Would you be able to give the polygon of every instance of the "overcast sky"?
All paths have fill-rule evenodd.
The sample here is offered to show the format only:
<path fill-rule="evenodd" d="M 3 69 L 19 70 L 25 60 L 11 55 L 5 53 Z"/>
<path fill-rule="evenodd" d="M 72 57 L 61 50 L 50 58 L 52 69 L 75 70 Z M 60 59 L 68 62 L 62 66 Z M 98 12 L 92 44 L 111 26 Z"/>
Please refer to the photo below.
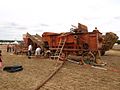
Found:
<path fill-rule="evenodd" d="M 68 32 L 70 29 L 72 24 L 77 26 L 78 22 L 88 26 L 88 31 L 91 31 L 95 28 L 93 27 L 98 27 L 98 28 L 103 34 L 107 32 L 115 32 L 120 38 L 120 0 L 0 0 L 0 40 L 22 40 L 22 35 L 28 32 L 31 34 L 36 34 L 36 33 L 41 35 L 44 32 Z"/>

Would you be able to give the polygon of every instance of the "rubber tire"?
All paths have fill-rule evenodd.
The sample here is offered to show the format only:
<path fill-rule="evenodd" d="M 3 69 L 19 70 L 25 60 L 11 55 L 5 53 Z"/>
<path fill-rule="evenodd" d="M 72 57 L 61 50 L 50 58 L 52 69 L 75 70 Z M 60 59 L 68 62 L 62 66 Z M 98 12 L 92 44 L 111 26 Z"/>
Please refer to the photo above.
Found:
<path fill-rule="evenodd" d="M 3 68 L 3 71 L 6 71 L 11 73 L 21 71 L 23 70 L 22 66 L 18 65 L 13 65 L 15 66 L 7 66 Z"/>

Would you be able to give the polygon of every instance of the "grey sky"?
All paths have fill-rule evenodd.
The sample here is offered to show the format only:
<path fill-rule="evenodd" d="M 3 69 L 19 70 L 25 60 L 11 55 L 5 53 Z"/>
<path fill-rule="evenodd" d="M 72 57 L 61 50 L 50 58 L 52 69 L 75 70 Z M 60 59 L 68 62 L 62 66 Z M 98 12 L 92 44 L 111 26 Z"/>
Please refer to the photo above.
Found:
<path fill-rule="evenodd" d="M 84 24 L 88 26 L 89 31 L 91 31 L 97 26 L 99 30 L 103 33 L 111 31 L 111 32 L 115 32 L 120 38 L 120 28 L 119 30 L 120 22 L 120 11 L 119 13 L 120 5 L 120 0 L 0 0 L 0 40 L 8 39 L 12 39 L 12 40 L 16 39 L 20 40 L 22 39 L 22 35 L 28 32 L 31 34 L 35 34 L 37 33 L 41 35 L 44 32 L 66 32 L 70 30 L 72 24 L 77 26 L 77 24 L 78 22 Z"/>

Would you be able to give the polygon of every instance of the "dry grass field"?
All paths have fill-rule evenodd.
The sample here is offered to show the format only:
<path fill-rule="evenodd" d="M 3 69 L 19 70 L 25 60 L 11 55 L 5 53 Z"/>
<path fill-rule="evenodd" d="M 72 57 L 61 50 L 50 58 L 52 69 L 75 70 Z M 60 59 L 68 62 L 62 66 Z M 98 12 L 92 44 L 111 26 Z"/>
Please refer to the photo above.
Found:
<path fill-rule="evenodd" d="M 115 49 L 116 50 L 111 50 L 106 52 L 105 56 L 102 56 L 102 60 L 108 64 L 102 68 L 104 68 L 108 70 L 94 68 L 88 65 L 80 65 L 72 63 L 67 61 L 59 71 L 42 87 L 38 90 L 120 90 L 120 51 Z M 23 70 L 19 72 L 11 73 L 4 71 L 3 72 L 3 68 L 0 69 L 0 90 L 35 90 L 35 88 L 45 80 L 54 70 L 55 66 L 55 62 L 54 60 L 35 58 L 28 59 L 26 55 L 15 55 L 11 53 L 6 52 L 6 46 L 1 45 L 0 48 L 2 50 L 3 60 L 4 66 L 3 67 L 13 65 L 22 65 L 23 69 Z M 120 45 L 119 47 L 116 49 L 120 49 Z"/>

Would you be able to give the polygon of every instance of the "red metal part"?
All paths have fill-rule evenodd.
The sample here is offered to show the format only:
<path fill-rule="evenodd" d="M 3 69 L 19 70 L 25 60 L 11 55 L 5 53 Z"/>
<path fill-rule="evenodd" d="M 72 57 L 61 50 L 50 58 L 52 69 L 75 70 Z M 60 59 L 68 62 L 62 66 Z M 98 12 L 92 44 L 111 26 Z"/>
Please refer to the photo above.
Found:
<path fill-rule="evenodd" d="M 73 54 L 73 52 L 78 53 L 80 51 L 88 50 L 92 51 L 96 51 L 100 49 L 102 47 L 102 43 L 101 39 L 102 37 L 102 33 L 101 33 L 97 30 L 92 31 L 94 32 L 87 32 L 87 29 L 84 25 L 83 29 L 82 31 L 79 26 L 78 29 L 75 29 L 75 32 L 58 33 L 44 32 L 42 35 L 43 41 L 47 44 L 48 44 L 50 50 L 54 50 L 53 51 L 57 49 L 59 44 L 60 38 L 64 38 L 62 37 L 66 38 L 65 46 L 64 47 L 63 52 L 68 53 L 72 52 Z M 84 28 L 85 27 L 85 30 Z"/>

